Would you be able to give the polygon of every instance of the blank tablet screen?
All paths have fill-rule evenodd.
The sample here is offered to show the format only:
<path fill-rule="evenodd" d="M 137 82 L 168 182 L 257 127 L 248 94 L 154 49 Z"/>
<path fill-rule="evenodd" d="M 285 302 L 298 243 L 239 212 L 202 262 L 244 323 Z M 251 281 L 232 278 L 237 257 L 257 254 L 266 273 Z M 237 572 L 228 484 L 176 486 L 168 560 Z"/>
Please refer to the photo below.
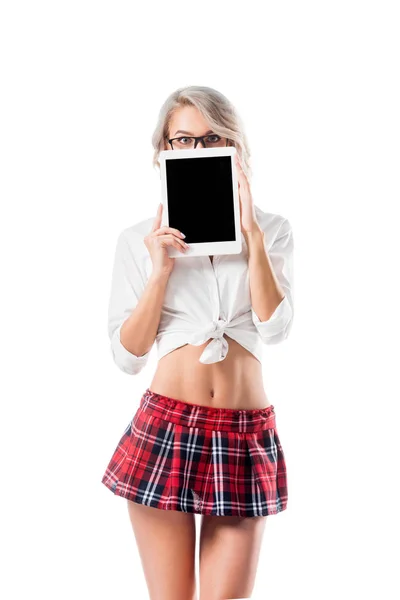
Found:
<path fill-rule="evenodd" d="M 168 200 L 169 226 L 176 228 L 186 234 L 186 243 L 197 243 L 225 241 L 236 241 L 234 219 L 234 206 L 232 172 L 232 162 L 230 156 L 214 156 L 216 157 L 166 159 L 166 180 Z"/>

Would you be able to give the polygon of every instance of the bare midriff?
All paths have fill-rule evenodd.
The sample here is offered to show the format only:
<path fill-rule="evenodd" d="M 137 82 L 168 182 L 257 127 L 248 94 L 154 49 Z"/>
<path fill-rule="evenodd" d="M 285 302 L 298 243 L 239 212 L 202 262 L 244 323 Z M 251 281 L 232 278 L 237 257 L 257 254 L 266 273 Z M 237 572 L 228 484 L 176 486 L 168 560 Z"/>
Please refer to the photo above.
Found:
<path fill-rule="evenodd" d="M 176 349 L 161 358 L 157 366 L 156 372 L 149 387 L 151 391 L 182 401 L 217 408 L 228 408 L 240 410 L 247 410 L 267 408 L 271 404 L 268 399 L 264 390 L 262 374 L 262 365 L 256 357 L 233 339 L 228 336 L 224 335 L 229 345 L 228 353 L 224 360 L 210 364 L 204 364 L 199 361 L 199 357 L 210 340 L 200 346 L 195 346 L 187 344 Z M 214 257 L 210 256 L 211 264 Z"/>
<path fill-rule="evenodd" d="M 229 351 L 224 360 L 210 364 L 203 364 L 198 359 L 208 342 L 200 346 L 195 346 L 187 344 L 176 349 L 161 358 L 152 381 L 149 387 L 151 391 L 182 401 L 219 408 L 244 409 L 261 409 L 271 405 L 264 390 L 262 374 L 262 365 L 251 353 L 230 337 L 224 335 L 229 345 Z"/>

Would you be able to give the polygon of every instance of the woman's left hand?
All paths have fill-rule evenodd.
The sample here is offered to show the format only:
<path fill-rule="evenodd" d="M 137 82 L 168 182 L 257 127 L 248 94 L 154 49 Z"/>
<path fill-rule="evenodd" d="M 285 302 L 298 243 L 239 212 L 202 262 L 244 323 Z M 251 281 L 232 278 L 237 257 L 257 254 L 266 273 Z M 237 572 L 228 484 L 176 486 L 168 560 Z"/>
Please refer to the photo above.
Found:
<path fill-rule="evenodd" d="M 240 208 L 241 230 L 244 235 L 260 230 L 260 227 L 257 220 L 252 196 L 248 179 L 243 170 L 237 152 L 235 154 L 235 161 L 237 170 L 239 189 Z"/>

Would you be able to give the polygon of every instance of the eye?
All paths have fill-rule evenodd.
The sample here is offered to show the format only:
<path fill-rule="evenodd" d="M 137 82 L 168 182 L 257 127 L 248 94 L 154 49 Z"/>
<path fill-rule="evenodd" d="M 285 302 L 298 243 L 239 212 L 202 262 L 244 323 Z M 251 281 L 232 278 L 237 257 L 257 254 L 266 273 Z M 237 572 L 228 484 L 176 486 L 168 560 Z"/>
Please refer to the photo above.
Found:
<path fill-rule="evenodd" d="M 207 139 L 208 142 L 213 143 L 217 142 L 221 139 L 219 135 L 215 134 L 212 134 L 208 136 Z"/>
<path fill-rule="evenodd" d="M 188 142 L 183 141 L 185 140 L 191 140 L 191 138 L 189 137 L 180 137 L 179 139 L 178 137 L 178 142 L 181 143 L 182 143 L 184 144 Z"/>

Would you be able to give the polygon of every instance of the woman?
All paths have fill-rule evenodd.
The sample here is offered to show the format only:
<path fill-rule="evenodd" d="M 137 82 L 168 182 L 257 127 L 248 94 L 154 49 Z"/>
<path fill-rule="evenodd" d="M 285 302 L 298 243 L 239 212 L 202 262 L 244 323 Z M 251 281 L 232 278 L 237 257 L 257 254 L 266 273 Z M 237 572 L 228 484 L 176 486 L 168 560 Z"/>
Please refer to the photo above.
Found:
<path fill-rule="evenodd" d="M 173 227 L 161 227 L 162 204 L 156 216 L 122 230 L 116 248 L 109 312 L 109 333 L 115 362 L 124 371 L 133 375 L 143 370 L 152 347 L 157 340 L 159 359 L 156 372 L 110 461 L 101 481 L 115 493 L 127 499 L 129 514 L 140 554 L 151 600 L 197 600 L 195 570 L 195 514 L 201 514 L 200 555 L 200 600 L 251 597 L 266 518 L 287 508 L 286 463 L 276 427 L 275 412 L 264 391 L 261 360 L 262 344 L 275 344 L 287 338 L 293 319 L 293 235 L 287 218 L 263 211 L 254 205 L 249 184 L 248 146 L 239 115 L 225 96 L 210 87 L 192 86 L 175 90 L 162 106 L 153 139 L 155 166 L 161 149 L 236 146 L 240 202 L 242 242 L 242 254 L 177 259 L 168 257 L 168 245 L 187 253 L 184 234 Z"/>

